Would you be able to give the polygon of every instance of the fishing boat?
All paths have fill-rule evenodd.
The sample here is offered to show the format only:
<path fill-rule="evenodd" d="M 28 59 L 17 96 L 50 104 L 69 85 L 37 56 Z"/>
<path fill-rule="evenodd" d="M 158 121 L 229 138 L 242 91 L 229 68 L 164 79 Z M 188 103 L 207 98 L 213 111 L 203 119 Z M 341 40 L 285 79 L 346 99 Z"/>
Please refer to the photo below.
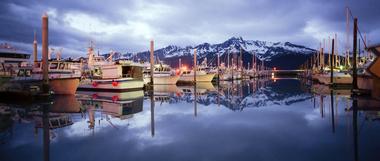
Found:
<path fill-rule="evenodd" d="M 55 94 L 75 94 L 78 86 L 81 75 L 80 69 L 76 70 L 72 67 L 73 62 L 55 61 L 50 61 L 48 67 L 49 67 L 48 78 L 49 79 L 48 84 L 51 91 Z M 7 82 L 2 85 L 0 90 L 3 92 L 28 93 L 32 95 L 35 94 L 40 93 L 42 88 L 42 82 L 43 78 L 42 67 L 41 62 L 36 62 L 36 66 L 23 66 L 19 68 L 16 76 L 14 76 Z"/>
<path fill-rule="evenodd" d="M 29 53 L 19 50 L 13 47 L 7 43 L 4 43 L 0 44 L 0 85 L 8 81 L 14 76 L 16 76 L 18 72 L 18 68 L 25 65 L 28 60 L 29 62 L 30 55 Z"/>
<path fill-rule="evenodd" d="M 180 77 L 180 73 L 179 71 L 177 72 L 173 70 L 172 69 L 169 65 L 161 63 L 159 64 L 154 65 L 153 76 L 153 84 L 162 85 L 175 85 L 179 79 Z M 150 65 L 148 64 L 144 70 L 144 83 L 146 84 L 150 83 L 151 78 L 150 69 Z"/>
<path fill-rule="evenodd" d="M 94 54 L 94 49 L 92 45 L 88 48 L 88 57 L 86 66 L 84 68 L 85 73 L 81 82 L 78 88 L 81 90 L 108 90 L 112 91 L 135 90 L 141 89 L 144 87 L 143 76 L 143 67 L 141 64 L 128 60 L 112 61 L 112 52 L 107 59 L 102 56 Z"/>
<path fill-rule="evenodd" d="M 379 66 L 380 44 L 378 44 L 367 47 L 368 52 L 375 56 L 368 56 L 366 62 L 363 66 L 359 66 L 358 69 L 357 80 L 357 84 L 359 89 L 363 89 L 369 91 L 370 91 L 372 97 L 379 99 L 380 97 L 380 81 L 379 77 L 380 73 Z"/>
<path fill-rule="evenodd" d="M 374 60 L 369 60 L 368 62 L 358 67 L 357 74 L 357 82 L 358 88 L 362 90 L 366 90 L 368 91 L 372 90 L 373 86 L 373 78 L 370 73 L 369 73 L 367 69 L 369 66 L 373 61 Z"/>
<path fill-rule="evenodd" d="M 348 85 L 352 84 L 353 79 L 350 73 L 346 72 L 337 71 L 333 71 L 333 80 L 332 84 L 337 85 Z M 329 84 L 331 84 L 331 72 L 325 72 L 327 73 L 319 74 L 317 77 L 320 83 L 328 85 Z"/>
<path fill-rule="evenodd" d="M 194 77 L 196 79 L 195 81 L 198 82 L 211 82 L 216 74 L 217 70 L 216 72 L 215 69 L 207 66 L 207 59 L 204 59 L 204 60 L 200 65 L 196 67 L 196 71 L 187 69 L 188 68 L 184 67 L 181 70 L 181 76 L 178 81 L 179 82 L 185 83 L 194 82 L 194 81 Z"/>
<path fill-rule="evenodd" d="M 241 72 L 235 69 L 231 68 L 232 69 L 228 69 L 222 70 L 222 72 L 220 74 L 220 80 L 226 81 L 237 80 L 241 79 L 242 78 L 241 73 Z"/>
<path fill-rule="evenodd" d="M 215 75 L 215 73 L 212 73 L 208 72 L 207 68 L 205 68 L 201 66 L 199 66 L 196 71 L 195 78 L 197 83 L 198 82 L 211 82 Z M 184 82 L 194 82 L 194 70 L 184 70 L 182 73 L 181 78 L 180 76 L 179 81 Z"/>

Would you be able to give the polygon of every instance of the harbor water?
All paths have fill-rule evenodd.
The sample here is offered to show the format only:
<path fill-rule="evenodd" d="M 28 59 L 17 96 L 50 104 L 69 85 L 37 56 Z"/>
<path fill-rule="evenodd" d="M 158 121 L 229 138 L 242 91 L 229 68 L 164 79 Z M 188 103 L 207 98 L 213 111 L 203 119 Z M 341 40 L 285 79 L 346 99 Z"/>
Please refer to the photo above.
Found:
<path fill-rule="evenodd" d="M 128 91 L 121 93 L 77 91 L 75 96 L 57 96 L 46 102 L 35 102 L 20 104 L 16 102 L 0 103 L 0 161 L 42 160 L 63 161 L 79 160 L 83 161 L 102 160 L 226 160 L 281 160 L 318 161 L 322 160 L 349 161 L 360 160 L 371 161 L 380 159 L 380 108 L 380 104 L 368 103 L 362 98 L 353 98 L 348 90 L 331 91 L 322 85 L 315 85 L 308 81 L 296 78 L 262 79 L 256 80 L 213 83 L 199 83 L 195 86 L 155 85 L 153 91 Z"/>

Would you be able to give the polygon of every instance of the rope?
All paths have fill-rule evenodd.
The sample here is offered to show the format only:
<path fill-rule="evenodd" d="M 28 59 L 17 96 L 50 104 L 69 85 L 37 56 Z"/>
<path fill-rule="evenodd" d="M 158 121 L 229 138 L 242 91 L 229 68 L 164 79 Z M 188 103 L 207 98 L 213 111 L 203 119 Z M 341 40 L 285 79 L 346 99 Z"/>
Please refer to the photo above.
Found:
<path fill-rule="evenodd" d="M 366 49 L 367 47 L 367 46 L 366 42 L 365 42 L 360 30 L 359 26 L 357 26 L 357 29 L 359 33 L 361 39 L 365 47 Z M 352 19 L 353 21 L 355 19 L 350 8 L 348 6 L 347 8 Z"/>

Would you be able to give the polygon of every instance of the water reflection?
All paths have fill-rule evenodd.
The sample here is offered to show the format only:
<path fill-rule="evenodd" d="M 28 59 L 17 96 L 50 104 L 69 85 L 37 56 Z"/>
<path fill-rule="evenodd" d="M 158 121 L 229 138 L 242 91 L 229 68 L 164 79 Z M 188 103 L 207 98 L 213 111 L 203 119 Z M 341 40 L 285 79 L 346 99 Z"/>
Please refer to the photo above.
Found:
<path fill-rule="evenodd" d="M 44 103 L 26 105 L 10 104 L 0 104 L 0 111 L 0 149 L 1 155 L 0 160 L 26 160 L 19 153 L 34 160 L 67 160 L 67 155 L 76 160 L 90 160 L 106 158 L 112 160 L 126 159 L 135 160 L 181 160 L 185 159 L 192 160 L 250 160 L 255 157 L 264 160 L 276 160 L 280 158 L 287 160 L 330 160 L 332 155 L 337 160 L 373 160 L 378 157 L 377 150 L 380 145 L 380 141 L 376 135 L 380 132 L 379 117 L 379 102 L 363 97 L 354 97 L 346 90 L 331 90 L 327 87 L 296 79 L 276 79 L 275 81 L 267 79 L 245 81 L 222 82 L 218 84 L 206 83 L 199 83 L 195 86 L 156 86 L 150 91 L 133 91 L 118 93 L 81 91 L 75 96 L 65 96 L 57 97 Z M 91 157 L 82 155 L 81 151 L 88 149 L 90 147 Z M 228 148 L 223 148 L 220 143 L 228 144 Z M 38 150 L 43 151 L 43 155 L 38 155 Z M 174 152 L 178 157 L 170 157 Z M 294 155 L 294 151 L 298 151 L 300 154 Z M 256 153 L 249 153 L 252 149 Z M 124 149 L 119 151 L 114 149 Z"/>

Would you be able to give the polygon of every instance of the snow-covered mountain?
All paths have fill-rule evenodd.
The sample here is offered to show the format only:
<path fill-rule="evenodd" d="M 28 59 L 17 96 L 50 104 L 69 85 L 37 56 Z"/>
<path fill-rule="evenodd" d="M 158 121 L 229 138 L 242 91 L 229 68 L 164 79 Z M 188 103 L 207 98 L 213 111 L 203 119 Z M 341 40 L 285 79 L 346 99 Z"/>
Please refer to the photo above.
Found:
<path fill-rule="evenodd" d="M 228 52 L 231 57 L 228 59 L 235 58 L 239 58 L 240 48 L 242 52 L 244 65 L 247 66 L 252 60 L 252 56 L 254 55 L 261 61 L 265 61 L 268 66 L 279 66 L 285 68 L 293 68 L 304 62 L 311 54 L 317 52 L 313 49 L 302 46 L 293 44 L 289 42 L 271 42 L 255 40 L 245 40 L 241 37 L 232 37 L 224 42 L 217 44 L 213 44 L 205 43 L 194 46 L 189 46 L 183 47 L 172 45 L 154 51 L 156 58 L 163 60 L 170 65 L 175 66 L 177 62 L 178 58 L 181 58 L 183 63 L 188 63 L 189 65 L 193 64 L 191 62 L 195 48 L 197 50 L 197 54 L 198 60 L 208 59 L 211 64 L 216 64 L 216 58 L 219 53 L 220 59 L 224 63 L 227 59 Z M 146 52 L 141 52 L 134 55 L 134 58 L 146 61 L 149 59 L 149 51 L 144 51 Z M 290 67 L 287 63 L 278 63 L 277 60 L 286 61 L 286 57 L 292 58 Z M 277 62 L 274 64 L 271 62 Z"/>

